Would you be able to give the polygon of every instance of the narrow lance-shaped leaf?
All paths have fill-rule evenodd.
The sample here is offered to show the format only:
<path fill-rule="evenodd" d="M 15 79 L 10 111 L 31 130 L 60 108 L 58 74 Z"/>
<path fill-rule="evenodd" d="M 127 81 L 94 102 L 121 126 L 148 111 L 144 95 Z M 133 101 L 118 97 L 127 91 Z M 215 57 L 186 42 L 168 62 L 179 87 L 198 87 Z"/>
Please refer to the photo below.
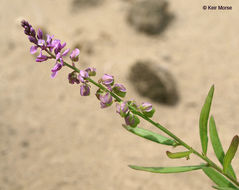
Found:
<path fill-rule="evenodd" d="M 220 187 L 225 187 L 236 188 L 232 183 L 219 173 L 213 169 L 209 167 L 205 167 L 202 169 L 207 176 L 217 185 Z"/>
<path fill-rule="evenodd" d="M 207 151 L 208 141 L 208 131 L 207 127 L 208 123 L 208 119 L 210 110 L 213 97 L 214 89 L 214 85 L 213 85 L 210 90 L 203 106 L 200 114 L 199 125 L 200 135 L 202 150 L 205 155 L 206 155 Z"/>
<path fill-rule="evenodd" d="M 209 132 L 212 145 L 216 156 L 221 164 L 223 165 L 223 162 L 225 154 L 223 150 L 222 144 L 221 144 L 216 127 L 216 124 L 214 119 L 213 116 L 211 116 L 209 124 Z M 228 168 L 228 175 L 232 176 L 235 180 L 236 178 L 236 177 L 235 173 L 232 168 L 231 163 Z"/>
<path fill-rule="evenodd" d="M 182 152 L 171 153 L 170 151 L 166 151 L 167 156 L 172 159 L 185 158 L 188 160 L 189 159 L 189 155 L 193 152 L 190 151 L 186 151 Z"/>
<path fill-rule="evenodd" d="M 230 145 L 228 151 L 227 151 L 223 161 L 223 170 L 226 174 L 228 171 L 228 169 L 230 165 L 232 160 L 234 157 L 238 148 L 239 142 L 239 138 L 236 134 L 236 136 L 234 136 Z"/>
<path fill-rule="evenodd" d="M 238 188 L 234 188 L 226 187 L 221 187 L 211 186 L 215 189 L 222 190 L 239 190 Z"/>
<path fill-rule="evenodd" d="M 177 142 L 172 139 L 166 137 L 161 135 L 145 129 L 136 127 L 137 128 L 133 128 L 129 126 L 125 125 L 123 125 L 124 128 L 134 134 L 141 137 L 146 139 L 160 144 L 172 146 L 176 146 L 179 145 Z"/>
<path fill-rule="evenodd" d="M 176 173 L 187 172 L 195 170 L 201 169 L 208 166 L 204 165 L 203 163 L 202 165 L 188 166 L 171 167 L 146 167 L 131 165 L 128 166 L 131 168 L 137 170 L 145 171 L 155 173 Z"/>

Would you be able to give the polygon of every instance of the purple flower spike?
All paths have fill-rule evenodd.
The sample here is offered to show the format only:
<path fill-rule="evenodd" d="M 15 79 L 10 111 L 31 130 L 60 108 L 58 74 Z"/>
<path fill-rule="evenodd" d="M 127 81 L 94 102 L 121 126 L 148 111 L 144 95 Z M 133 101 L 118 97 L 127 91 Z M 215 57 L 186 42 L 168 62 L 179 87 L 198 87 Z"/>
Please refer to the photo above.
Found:
<path fill-rule="evenodd" d="M 125 121 L 126 125 L 128 125 L 132 127 L 136 127 L 140 122 L 139 118 L 135 115 L 130 113 L 131 114 L 129 114 L 125 117 Z"/>
<path fill-rule="evenodd" d="M 90 87 L 87 85 L 84 84 L 80 86 L 80 92 L 81 96 L 86 96 L 90 95 Z"/>
<path fill-rule="evenodd" d="M 155 110 L 152 106 L 152 104 L 148 103 L 142 103 L 139 107 L 142 113 L 148 117 L 152 117 L 155 111 Z"/>
<path fill-rule="evenodd" d="M 75 62 L 77 62 L 79 58 L 80 50 L 77 48 L 73 50 L 70 56 L 70 59 Z"/>
<path fill-rule="evenodd" d="M 80 81 L 80 82 L 84 83 L 86 78 L 90 77 L 89 76 L 87 72 L 83 70 L 81 70 L 78 76 L 78 78 Z"/>
<path fill-rule="evenodd" d="M 118 113 L 123 117 L 125 117 L 127 114 L 129 110 L 127 103 L 128 102 L 123 102 L 121 103 L 117 103 L 116 106 L 116 112 Z"/>
<path fill-rule="evenodd" d="M 46 61 L 49 57 L 45 55 L 42 54 L 42 50 L 38 56 L 37 55 L 36 62 L 42 62 Z"/>
<path fill-rule="evenodd" d="M 53 67 L 51 71 L 52 71 L 51 77 L 54 78 L 59 70 L 62 68 L 62 64 L 58 63 L 56 63 L 54 67 Z"/>
<path fill-rule="evenodd" d="M 68 74 L 68 79 L 70 84 L 75 84 L 73 83 L 79 84 L 80 82 L 77 76 L 77 72 L 75 71 L 72 72 Z"/>
<path fill-rule="evenodd" d="M 99 96 L 99 98 L 101 102 L 100 101 L 101 107 L 101 108 L 105 108 L 108 107 L 113 103 L 112 98 L 112 97 L 109 92 L 106 92 L 103 96 L 103 94 Z"/>
<path fill-rule="evenodd" d="M 114 81 L 114 77 L 110 75 L 106 74 L 105 73 L 101 79 L 102 83 L 107 86 L 113 85 Z"/>
<path fill-rule="evenodd" d="M 125 97 L 126 93 L 126 88 L 121 84 L 115 84 L 113 88 L 113 92 L 119 96 L 121 97 Z"/>
<path fill-rule="evenodd" d="M 88 68 L 85 70 L 89 75 L 90 76 L 95 76 L 96 74 L 96 69 L 94 68 Z"/>

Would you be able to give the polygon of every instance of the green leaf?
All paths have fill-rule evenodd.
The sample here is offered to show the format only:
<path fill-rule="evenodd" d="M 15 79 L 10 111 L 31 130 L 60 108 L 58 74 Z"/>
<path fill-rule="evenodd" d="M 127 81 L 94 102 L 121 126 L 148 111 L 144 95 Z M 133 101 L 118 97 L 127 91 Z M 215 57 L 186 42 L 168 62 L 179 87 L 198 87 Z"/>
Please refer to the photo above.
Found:
<path fill-rule="evenodd" d="M 213 116 L 211 116 L 209 124 L 209 130 L 211 142 L 216 156 L 221 164 L 223 165 L 223 162 L 225 154 L 223 150 L 222 144 L 221 144 L 216 127 L 216 124 L 214 119 Z M 235 180 L 236 178 L 236 176 L 234 171 L 231 165 L 231 163 L 228 168 L 228 175 L 232 176 Z"/>
<path fill-rule="evenodd" d="M 202 169 L 207 176 L 217 185 L 220 187 L 228 187 L 235 188 L 235 187 L 232 183 L 219 173 L 213 169 L 209 167 L 205 167 Z"/>
<path fill-rule="evenodd" d="M 146 167 L 131 165 L 128 166 L 131 168 L 137 170 L 145 171 L 155 173 L 178 173 L 191 171 L 201 169 L 207 166 L 203 164 L 202 165 L 188 166 L 171 167 Z"/>
<path fill-rule="evenodd" d="M 193 152 L 190 151 L 186 151 L 182 152 L 171 153 L 170 151 L 166 151 L 167 156 L 172 159 L 185 158 L 188 160 L 189 159 L 189 155 Z"/>
<path fill-rule="evenodd" d="M 172 139 L 165 137 L 161 135 L 145 129 L 136 127 L 137 128 L 133 128 L 129 126 L 125 125 L 123 125 L 124 128 L 134 134 L 146 139 L 160 144 L 172 146 L 176 146 L 179 145 L 177 142 Z"/>
<path fill-rule="evenodd" d="M 223 170 L 226 174 L 228 171 L 228 169 L 231 163 L 232 159 L 233 159 L 238 148 L 239 142 L 239 138 L 236 134 L 236 136 L 234 136 L 230 145 L 228 151 L 227 151 L 223 161 Z"/>
<path fill-rule="evenodd" d="M 210 90 L 203 106 L 200 115 L 199 124 L 200 134 L 201 144 L 203 153 L 206 155 L 207 151 L 208 141 L 208 137 L 207 133 L 208 129 L 207 130 L 208 120 L 209 114 L 212 101 L 213 97 L 214 89 L 214 85 L 213 85 Z"/>
<path fill-rule="evenodd" d="M 211 186 L 215 189 L 222 190 L 238 190 L 238 188 L 234 188 L 226 187 L 221 187 Z"/>

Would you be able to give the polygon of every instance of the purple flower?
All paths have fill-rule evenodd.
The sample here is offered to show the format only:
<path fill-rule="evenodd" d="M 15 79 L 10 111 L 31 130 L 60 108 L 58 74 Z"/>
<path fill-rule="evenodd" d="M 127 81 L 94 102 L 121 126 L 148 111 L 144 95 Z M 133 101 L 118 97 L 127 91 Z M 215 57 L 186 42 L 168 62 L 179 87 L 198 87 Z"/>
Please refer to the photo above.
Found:
<path fill-rule="evenodd" d="M 75 62 L 77 62 L 79 58 L 80 50 L 77 48 L 73 50 L 70 56 L 70 59 Z"/>
<path fill-rule="evenodd" d="M 88 73 L 86 71 L 82 70 L 80 70 L 80 72 L 78 76 L 78 80 L 79 78 L 80 82 L 85 83 L 85 79 L 89 77 Z"/>
<path fill-rule="evenodd" d="M 80 86 L 80 92 L 81 96 L 88 96 L 90 93 L 90 87 L 88 85 L 84 84 Z"/>
<path fill-rule="evenodd" d="M 128 102 L 120 102 L 122 103 L 117 103 L 116 106 L 116 112 L 118 113 L 123 117 L 125 117 L 127 114 L 129 110 L 127 103 Z"/>
<path fill-rule="evenodd" d="M 114 81 L 114 77 L 110 75 L 106 74 L 105 73 L 101 79 L 102 83 L 107 86 L 109 86 L 113 85 Z"/>
<path fill-rule="evenodd" d="M 73 83 L 79 84 L 80 82 L 77 76 L 77 72 L 75 71 L 72 72 L 68 74 L 68 79 L 70 84 L 75 84 Z"/>
<path fill-rule="evenodd" d="M 57 62 L 53 68 L 51 70 L 52 72 L 51 77 L 54 78 L 59 70 L 61 69 L 63 65 L 62 64 Z"/>
<path fill-rule="evenodd" d="M 135 115 L 130 113 L 125 117 L 126 126 L 127 125 L 128 125 L 132 127 L 136 127 L 140 122 L 139 118 Z"/>
<path fill-rule="evenodd" d="M 58 52 L 56 56 L 56 61 L 55 65 L 51 71 L 52 71 L 51 77 L 54 78 L 59 70 L 63 67 L 64 64 L 63 57 L 64 56 L 68 55 L 67 54 L 70 50 L 71 49 L 66 49 L 61 55 L 61 52 Z M 60 60 L 60 64 L 59 62 Z"/>
<path fill-rule="evenodd" d="M 36 61 L 37 62 L 41 62 L 46 61 L 49 57 L 45 55 L 42 54 L 42 51 L 39 52 L 41 53 L 37 56 Z"/>
<path fill-rule="evenodd" d="M 30 51 L 31 54 L 35 54 L 37 52 L 38 46 L 31 46 Z"/>
<path fill-rule="evenodd" d="M 148 117 L 152 117 L 155 111 L 155 110 L 152 106 L 152 104 L 148 103 L 142 103 L 139 107 L 139 108 L 142 113 Z"/>
<path fill-rule="evenodd" d="M 61 54 L 61 52 L 58 52 L 56 55 L 56 61 L 60 61 L 63 66 L 64 64 L 63 57 L 67 55 L 70 50 L 69 48 L 67 49 Z"/>
<path fill-rule="evenodd" d="M 101 108 L 105 108 L 108 107 L 113 103 L 111 94 L 108 92 L 103 91 L 102 89 L 98 89 L 96 93 L 96 96 L 100 101 Z"/>
<path fill-rule="evenodd" d="M 55 40 L 53 40 L 54 35 L 50 36 L 51 35 L 47 34 L 47 38 L 46 43 L 48 45 L 46 45 L 49 49 L 51 53 L 52 51 L 56 44 L 55 45 Z"/>
<path fill-rule="evenodd" d="M 95 76 L 96 74 L 96 69 L 94 68 L 88 68 L 85 70 L 89 75 L 90 76 Z"/>
<path fill-rule="evenodd" d="M 53 44 L 55 48 L 54 51 L 55 55 L 56 55 L 61 52 L 61 51 L 66 45 L 65 41 L 62 45 L 60 41 L 61 40 L 53 40 Z"/>
<path fill-rule="evenodd" d="M 126 93 L 126 88 L 121 84 L 115 84 L 113 88 L 113 92 L 119 96 L 121 97 L 125 97 Z"/>
<path fill-rule="evenodd" d="M 112 97 L 108 91 L 105 95 L 101 96 L 100 95 L 100 99 L 101 103 L 100 101 L 101 108 L 105 108 L 110 106 L 111 104 L 112 106 L 113 100 L 112 102 Z"/>

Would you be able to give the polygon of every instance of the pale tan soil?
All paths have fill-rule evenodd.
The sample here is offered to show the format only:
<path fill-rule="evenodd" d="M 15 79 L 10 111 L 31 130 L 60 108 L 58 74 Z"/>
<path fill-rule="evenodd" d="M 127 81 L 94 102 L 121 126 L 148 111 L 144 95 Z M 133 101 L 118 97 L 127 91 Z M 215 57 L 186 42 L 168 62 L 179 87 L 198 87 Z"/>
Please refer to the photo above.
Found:
<path fill-rule="evenodd" d="M 128 163 L 149 166 L 165 166 L 195 164 L 202 162 L 193 156 L 189 161 L 182 160 L 178 161 L 170 160 L 165 155 L 165 150 L 173 150 L 169 147 L 161 146 L 132 135 L 125 131 L 121 126 L 123 120 L 116 114 L 114 107 L 103 110 L 99 109 L 99 101 L 93 96 L 96 88 L 92 88 L 92 97 L 80 97 L 79 87 L 68 84 L 67 79 L 68 69 L 62 70 L 53 81 L 50 77 L 50 69 L 53 63 L 43 64 L 34 62 L 34 58 L 29 52 L 30 45 L 19 24 L 20 18 L 26 18 L 32 25 L 43 27 L 49 32 L 67 43 L 70 48 L 78 43 L 93 44 L 93 53 L 89 54 L 85 51 L 81 51 L 82 68 L 89 66 L 96 66 L 98 78 L 104 73 L 113 74 L 118 82 L 124 83 L 128 90 L 127 98 L 134 98 L 139 102 L 150 100 L 138 96 L 127 80 L 128 69 L 137 59 L 146 58 L 156 61 L 171 71 L 177 81 L 181 99 L 177 107 L 170 107 L 154 104 L 157 110 L 154 119 L 173 131 L 191 145 L 200 150 L 200 146 L 198 134 L 198 118 L 201 106 L 210 87 L 213 82 L 216 86 L 213 110 L 219 130 L 220 136 L 226 150 L 231 140 L 232 136 L 239 133 L 238 123 L 239 99 L 239 0 L 217 1 L 196 1 L 186 0 L 170 1 L 170 9 L 175 14 L 176 18 L 163 34 L 157 37 L 149 37 L 138 32 L 127 24 L 125 20 L 130 1 L 115 0 L 105 0 L 103 4 L 97 7 L 89 8 L 73 13 L 70 0 L 0 0 L 0 52 L 1 56 L 0 69 L 0 190 L 130 190 L 171 190 L 175 189 L 194 190 L 209 190 L 212 183 L 201 171 L 195 171 L 190 173 L 167 175 L 154 174 L 135 171 L 127 167 Z M 224 5 L 233 5 L 233 11 L 202 11 L 203 4 Z M 239 175 L 238 153 L 233 163 Z M 213 156 L 211 146 L 209 146 L 209 156 Z M 149 124 L 145 124 L 145 128 L 151 128 Z"/>

